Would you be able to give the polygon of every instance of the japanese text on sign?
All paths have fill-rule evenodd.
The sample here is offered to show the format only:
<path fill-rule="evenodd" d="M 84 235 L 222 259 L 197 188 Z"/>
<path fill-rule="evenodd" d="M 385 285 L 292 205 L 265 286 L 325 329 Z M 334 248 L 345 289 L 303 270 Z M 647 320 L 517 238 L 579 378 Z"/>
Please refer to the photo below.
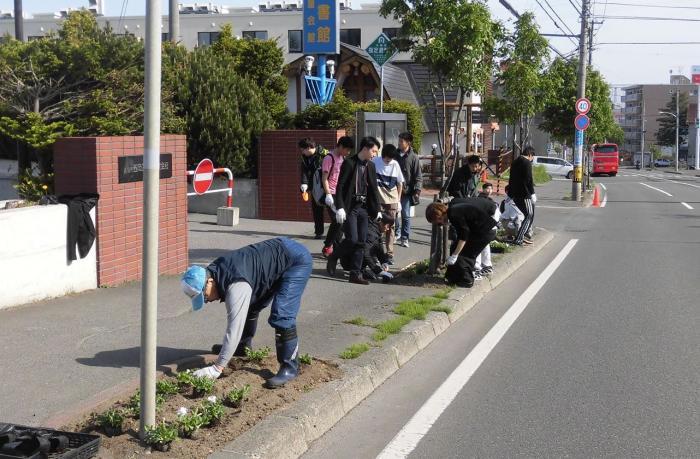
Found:
<path fill-rule="evenodd" d="M 337 0 L 304 0 L 303 21 L 303 35 L 304 39 L 303 48 L 304 53 L 309 54 L 339 54 L 339 4 Z"/>

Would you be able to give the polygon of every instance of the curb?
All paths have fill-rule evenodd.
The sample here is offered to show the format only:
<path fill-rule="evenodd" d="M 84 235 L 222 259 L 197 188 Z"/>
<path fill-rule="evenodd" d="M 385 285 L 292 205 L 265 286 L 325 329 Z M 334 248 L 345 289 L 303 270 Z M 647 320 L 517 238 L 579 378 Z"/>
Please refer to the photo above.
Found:
<path fill-rule="evenodd" d="M 454 290 L 444 302 L 453 309 L 449 315 L 442 312 L 430 312 L 424 321 L 411 321 L 401 332 L 386 339 L 380 347 L 374 348 L 353 361 L 339 365 L 344 374 L 342 379 L 334 381 L 302 397 L 288 408 L 268 417 L 225 446 L 221 451 L 211 454 L 209 459 L 228 459 L 297 458 L 306 452 L 310 444 L 329 430 L 349 412 L 395 372 L 451 325 L 473 308 L 486 294 L 498 286 L 553 239 L 553 233 L 540 229 L 535 245 L 523 248 L 512 254 L 507 254 L 499 265 L 499 270 L 490 278 L 485 278 L 472 288 Z"/>

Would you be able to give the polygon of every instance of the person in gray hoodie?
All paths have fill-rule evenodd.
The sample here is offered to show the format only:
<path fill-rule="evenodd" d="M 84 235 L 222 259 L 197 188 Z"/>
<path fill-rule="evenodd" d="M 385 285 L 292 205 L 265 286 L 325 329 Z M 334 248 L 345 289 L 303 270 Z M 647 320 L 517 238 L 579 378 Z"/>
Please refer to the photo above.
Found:
<path fill-rule="evenodd" d="M 409 247 L 410 231 L 410 207 L 418 204 L 422 188 L 422 177 L 420 165 L 420 159 L 413 149 L 413 136 L 408 132 L 400 133 L 398 143 L 399 151 L 396 159 L 400 165 L 404 180 L 404 185 L 400 202 L 401 210 L 401 217 L 396 219 L 396 237 L 400 246 Z"/>

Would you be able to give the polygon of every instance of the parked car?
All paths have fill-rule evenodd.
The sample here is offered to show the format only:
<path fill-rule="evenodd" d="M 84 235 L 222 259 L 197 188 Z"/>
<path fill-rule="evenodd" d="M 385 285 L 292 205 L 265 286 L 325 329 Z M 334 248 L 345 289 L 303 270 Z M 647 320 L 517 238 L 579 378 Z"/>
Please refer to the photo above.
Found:
<path fill-rule="evenodd" d="M 569 162 L 560 158 L 539 156 L 533 156 L 533 165 L 542 165 L 549 174 L 553 176 L 563 176 L 569 179 L 571 179 L 573 175 L 573 165 Z"/>
<path fill-rule="evenodd" d="M 671 161 L 667 159 L 663 158 L 659 158 L 654 161 L 654 166 L 657 167 L 670 167 L 671 165 Z"/>

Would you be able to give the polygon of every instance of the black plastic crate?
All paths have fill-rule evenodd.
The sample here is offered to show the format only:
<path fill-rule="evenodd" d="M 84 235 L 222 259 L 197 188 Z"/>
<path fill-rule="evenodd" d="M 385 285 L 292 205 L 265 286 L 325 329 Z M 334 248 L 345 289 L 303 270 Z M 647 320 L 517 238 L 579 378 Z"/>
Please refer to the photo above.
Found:
<path fill-rule="evenodd" d="M 23 431 L 32 434 L 44 434 L 52 436 L 58 435 L 62 435 L 68 438 L 69 444 L 67 448 L 60 452 L 45 454 L 40 453 L 32 456 L 11 456 L 0 453 L 0 459 L 16 459 L 20 458 L 25 459 L 89 459 L 95 457 L 99 450 L 101 437 L 97 435 L 62 431 L 45 428 L 40 428 L 9 424 L 4 424 L 0 423 L 0 432 L 6 426 L 10 426 L 16 431 Z"/>

